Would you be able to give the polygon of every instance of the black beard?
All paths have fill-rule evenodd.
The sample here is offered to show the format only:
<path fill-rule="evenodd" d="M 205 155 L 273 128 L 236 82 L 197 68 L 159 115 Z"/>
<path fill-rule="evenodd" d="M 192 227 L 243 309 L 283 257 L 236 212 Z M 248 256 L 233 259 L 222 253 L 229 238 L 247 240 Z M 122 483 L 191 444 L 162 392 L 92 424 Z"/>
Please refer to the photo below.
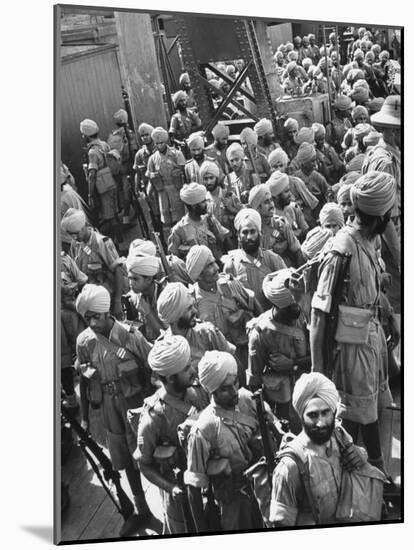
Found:
<path fill-rule="evenodd" d="M 245 242 L 241 244 L 243 250 L 248 254 L 254 254 L 259 249 L 260 243 L 260 239 L 257 239 L 257 240 L 253 242 L 251 241 Z"/>
<path fill-rule="evenodd" d="M 375 228 L 374 233 L 374 235 L 381 235 L 384 233 L 389 222 L 390 221 L 388 217 L 384 219 L 383 219 L 379 222 Z"/>
<path fill-rule="evenodd" d="M 264 135 L 262 140 L 263 146 L 270 146 L 272 143 L 273 142 L 272 137 L 268 135 Z"/>
<path fill-rule="evenodd" d="M 215 145 L 217 149 L 221 151 L 225 149 L 227 146 L 227 145 L 220 142 L 216 141 Z"/>
<path fill-rule="evenodd" d="M 203 153 L 199 155 L 194 155 L 193 158 L 198 162 L 204 160 L 204 153 Z"/>
<path fill-rule="evenodd" d="M 181 330 L 187 330 L 193 327 L 194 325 L 194 321 L 195 317 L 193 315 L 190 319 L 182 318 L 178 319 L 177 324 L 178 328 Z"/>
<path fill-rule="evenodd" d="M 319 428 L 309 428 L 304 423 L 303 427 L 305 432 L 308 436 L 315 444 L 320 445 L 324 444 L 324 443 L 328 442 L 332 435 L 335 425 L 335 420 L 333 420 L 330 426 L 328 426 L 322 430 Z"/>

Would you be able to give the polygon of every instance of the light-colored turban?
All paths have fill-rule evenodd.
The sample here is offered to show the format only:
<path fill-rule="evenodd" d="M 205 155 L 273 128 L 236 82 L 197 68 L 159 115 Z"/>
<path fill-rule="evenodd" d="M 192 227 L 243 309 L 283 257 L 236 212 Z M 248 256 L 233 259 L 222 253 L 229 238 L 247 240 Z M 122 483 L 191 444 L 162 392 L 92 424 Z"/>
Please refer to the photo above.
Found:
<path fill-rule="evenodd" d="M 347 96 L 342 94 L 340 96 L 339 94 L 334 104 L 335 108 L 341 111 L 345 111 L 351 108 L 352 104 L 352 103 L 351 99 Z"/>
<path fill-rule="evenodd" d="M 180 85 L 186 82 L 190 83 L 190 78 L 188 73 L 186 72 L 185 72 L 181 74 L 179 78 L 179 83 Z"/>
<path fill-rule="evenodd" d="M 273 57 L 276 61 L 279 59 L 283 59 L 284 57 L 284 55 L 282 51 L 278 50 L 278 52 L 277 50 Z"/>
<path fill-rule="evenodd" d="M 162 321 L 168 325 L 178 320 L 188 307 L 192 299 L 186 286 L 179 282 L 174 282 L 172 283 L 168 283 L 160 294 L 157 301 L 157 310 L 161 321 Z"/>
<path fill-rule="evenodd" d="M 284 123 L 284 128 L 288 131 L 298 131 L 299 129 L 299 124 L 297 120 L 293 118 L 288 118 Z"/>
<path fill-rule="evenodd" d="M 296 302 L 292 294 L 286 285 L 286 281 L 291 277 L 292 271 L 289 269 L 282 269 L 269 274 L 264 279 L 262 285 L 263 292 L 265 296 L 272 304 L 281 309 L 287 307 Z"/>
<path fill-rule="evenodd" d="M 209 79 L 210 84 L 212 84 L 216 89 L 220 88 L 220 80 L 216 78 L 213 78 Z"/>
<path fill-rule="evenodd" d="M 174 93 L 172 98 L 173 100 L 174 107 L 177 107 L 178 102 L 183 99 L 187 99 L 187 97 L 188 97 L 186 92 L 182 90 L 180 90 L 175 93 Z"/>
<path fill-rule="evenodd" d="M 243 149 L 241 145 L 237 143 L 232 143 L 228 148 L 226 152 L 226 156 L 229 161 L 234 158 L 244 158 L 245 154 Z"/>
<path fill-rule="evenodd" d="M 339 182 L 341 184 L 351 185 L 352 184 L 356 182 L 361 176 L 362 175 L 358 172 L 354 171 L 355 172 L 351 171 L 342 176 Z"/>
<path fill-rule="evenodd" d="M 378 132 L 374 131 L 370 131 L 368 135 L 366 135 L 363 139 L 363 144 L 367 146 L 373 146 L 377 145 L 382 136 L 382 134 Z"/>
<path fill-rule="evenodd" d="M 359 85 L 361 86 L 354 87 L 352 91 L 351 92 L 351 96 L 353 100 L 358 101 L 364 102 L 368 100 L 369 98 L 369 91 L 365 86 Z"/>
<path fill-rule="evenodd" d="M 235 66 L 231 64 L 230 64 L 226 66 L 226 73 L 229 74 L 232 72 L 235 72 L 236 70 Z"/>
<path fill-rule="evenodd" d="M 157 340 L 148 355 L 148 363 L 152 371 L 162 376 L 170 376 L 181 372 L 186 368 L 190 361 L 191 355 L 191 350 L 188 342 L 182 335 L 167 335 L 161 340 Z"/>
<path fill-rule="evenodd" d="M 205 176 L 203 175 L 209 174 L 215 176 L 216 178 L 219 177 L 220 171 L 218 166 L 215 162 L 209 161 L 204 161 L 201 166 L 200 169 L 200 175 L 201 179 Z"/>
<path fill-rule="evenodd" d="M 300 145 L 296 156 L 296 160 L 297 160 L 299 164 L 305 163 L 311 161 L 316 155 L 316 151 L 314 146 L 310 144 L 305 142 Z"/>
<path fill-rule="evenodd" d="M 291 50 L 287 55 L 287 59 L 288 57 L 289 62 L 297 62 L 298 58 L 298 54 L 296 50 Z"/>
<path fill-rule="evenodd" d="M 85 225 L 87 220 L 84 211 L 72 208 L 69 208 L 65 213 L 61 221 L 61 229 L 66 232 L 73 233 L 79 232 Z"/>
<path fill-rule="evenodd" d="M 120 124 L 127 124 L 128 122 L 128 115 L 125 109 L 119 109 L 113 116 L 115 123 Z"/>
<path fill-rule="evenodd" d="M 153 256 L 156 256 L 157 251 L 156 246 L 152 241 L 140 239 L 139 238 L 133 240 L 130 244 L 128 254 L 130 256 L 145 254 Z"/>
<path fill-rule="evenodd" d="M 307 373 L 302 374 L 295 384 L 292 396 L 292 404 L 301 419 L 310 400 L 314 398 L 319 398 L 324 401 L 334 414 L 335 413 L 339 403 L 339 397 L 334 383 L 321 373 L 317 372 Z"/>
<path fill-rule="evenodd" d="M 287 64 L 286 69 L 286 73 L 289 74 L 295 69 L 297 68 L 297 64 L 296 61 L 291 61 Z"/>
<path fill-rule="evenodd" d="M 344 184 L 339 187 L 339 188 L 337 192 L 337 200 L 338 204 L 342 202 L 350 200 L 350 197 L 351 185 Z"/>
<path fill-rule="evenodd" d="M 254 127 L 254 131 L 256 132 L 257 136 L 263 136 L 267 134 L 271 134 L 273 131 L 273 129 L 271 121 L 265 118 L 262 118 L 256 123 Z"/>
<path fill-rule="evenodd" d="M 313 123 L 312 126 L 312 128 L 314 132 L 314 136 L 315 138 L 324 137 L 325 139 L 326 132 L 325 128 L 322 124 L 318 123 Z"/>
<path fill-rule="evenodd" d="M 250 208 L 257 210 L 260 205 L 265 200 L 267 196 L 271 197 L 271 193 L 268 185 L 262 183 L 252 187 L 249 193 L 249 198 L 248 203 Z"/>
<path fill-rule="evenodd" d="M 80 132 L 86 136 L 91 136 L 96 134 L 99 132 L 99 128 L 97 124 L 93 120 L 89 119 L 84 119 L 80 124 Z"/>
<path fill-rule="evenodd" d="M 283 173 L 278 170 L 272 173 L 267 183 L 269 189 L 273 197 L 277 197 L 284 191 L 289 188 L 289 177 L 287 174 Z"/>
<path fill-rule="evenodd" d="M 362 115 L 365 115 L 368 121 L 369 119 L 369 114 L 367 108 L 361 105 L 356 105 L 352 111 L 352 118 L 355 120 Z"/>
<path fill-rule="evenodd" d="M 301 245 L 301 249 L 304 255 L 308 259 L 312 259 L 321 251 L 323 247 L 330 238 L 332 238 L 332 233 L 329 229 L 321 227 L 316 227 L 308 233 L 306 239 Z"/>
<path fill-rule="evenodd" d="M 155 256 L 146 254 L 135 254 L 127 258 L 126 265 L 127 271 L 137 275 L 146 276 L 152 277 L 156 275 L 160 269 L 160 265 L 159 258 Z"/>
<path fill-rule="evenodd" d="M 361 172 L 365 159 L 365 154 L 363 153 L 359 153 L 350 160 L 346 165 L 346 171 Z"/>
<path fill-rule="evenodd" d="M 240 141 L 245 143 L 251 146 L 256 146 L 257 144 L 258 139 L 257 134 L 249 127 L 245 127 L 240 134 Z"/>
<path fill-rule="evenodd" d="M 147 133 L 151 135 L 154 130 L 154 127 L 151 125 L 147 123 L 141 123 L 138 128 L 138 131 L 141 136 L 143 133 Z"/>
<path fill-rule="evenodd" d="M 364 79 L 366 78 L 359 78 L 353 83 L 353 87 L 354 89 L 358 87 L 363 87 L 367 89 L 369 92 L 370 88 L 368 82 Z"/>
<path fill-rule="evenodd" d="M 312 144 L 314 141 L 314 131 L 312 127 L 302 127 L 297 134 L 295 138 L 296 143 L 299 145 L 303 143 L 307 143 Z"/>
<path fill-rule="evenodd" d="M 251 208 L 244 208 L 239 211 L 234 220 L 234 226 L 237 231 L 241 231 L 240 230 L 246 223 L 251 222 L 256 226 L 259 232 L 261 232 L 262 222 L 260 214 L 255 210 Z"/>
<path fill-rule="evenodd" d="M 212 130 L 212 134 L 216 140 L 217 139 L 229 137 L 230 133 L 228 126 L 222 123 L 217 123 Z"/>
<path fill-rule="evenodd" d="M 168 133 L 164 128 L 160 127 L 157 127 L 152 131 L 151 136 L 154 141 L 159 141 L 168 142 L 169 137 Z"/>
<path fill-rule="evenodd" d="M 355 60 L 359 58 L 363 59 L 365 56 L 364 51 L 359 48 L 354 51 L 353 58 Z"/>
<path fill-rule="evenodd" d="M 344 219 L 342 211 L 338 204 L 333 202 L 329 202 L 324 205 L 319 214 L 319 221 L 322 226 L 328 223 L 334 223 L 341 227 L 344 225 Z"/>
<path fill-rule="evenodd" d="M 237 375 L 238 370 L 236 360 L 230 353 L 214 350 L 205 352 L 198 365 L 198 374 L 201 385 L 207 390 L 209 394 L 213 394 L 222 384 L 224 382 L 228 375 Z"/>
<path fill-rule="evenodd" d="M 204 148 L 205 144 L 204 145 L 204 140 L 202 136 L 199 132 L 195 132 L 188 137 L 187 142 L 189 148 Z"/>
<path fill-rule="evenodd" d="M 390 55 L 388 51 L 386 50 L 384 50 L 379 53 L 379 58 L 381 61 L 385 59 L 389 59 L 390 57 Z"/>
<path fill-rule="evenodd" d="M 206 266 L 212 262 L 215 262 L 215 259 L 210 249 L 205 245 L 193 245 L 190 249 L 187 255 L 186 260 L 186 269 L 191 279 L 195 282 L 197 281 L 200 275 Z"/>
<path fill-rule="evenodd" d="M 294 45 L 290 42 L 288 42 L 285 44 L 286 50 L 287 52 L 292 51 L 294 49 Z"/>
<path fill-rule="evenodd" d="M 181 188 L 180 193 L 180 198 L 185 204 L 190 205 L 194 205 L 202 202 L 206 199 L 207 191 L 205 186 L 195 182 L 189 183 L 191 184 L 186 184 Z"/>
<path fill-rule="evenodd" d="M 358 179 L 352 187 L 351 192 L 351 200 L 354 206 L 364 213 L 373 216 L 382 216 L 390 210 L 395 205 L 396 199 L 396 185 L 394 177 L 388 173 L 375 171 L 370 171 Z"/>
<path fill-rule="evenodd" d="M 269 154 L 268 160 L 270 167 L 274 167 L 276 164 L 281 162 L 286 167 L 289 161 L 289 158 L 285 151 L 280 147 L 278 147 Z"/>
<path fill-rule="evenodd" d="M 94 313 L 107 313 L 110 309 L 111 299 L 110 294 L 106 288 L 100 285 L 90 284 L 85 284 L 76 300 L 76 309 L 83 318 L 88 310 Z"/>
<path fill-rule="evenodd" d="M 302 65 L 305 70 L 308 70 L 310 66 L 312 66 L 313 63 L 311 58 L 307 57 L 302 60 Z"/>

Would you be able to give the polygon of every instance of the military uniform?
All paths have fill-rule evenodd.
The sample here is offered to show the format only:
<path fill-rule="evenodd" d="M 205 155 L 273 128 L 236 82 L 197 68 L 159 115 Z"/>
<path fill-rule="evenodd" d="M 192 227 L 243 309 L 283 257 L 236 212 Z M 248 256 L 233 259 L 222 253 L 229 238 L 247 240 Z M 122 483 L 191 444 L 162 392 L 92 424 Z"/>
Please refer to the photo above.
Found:
<path fill-rule="evenodd" d="M 262 219 L 262 248 L 265 250 L 271 250 L 280 256 L 285 262 L 288 267 L 294 264 L 293 256 L 300 250 L 300 244 L 294 233 L 289 221 L 284 217 L 273 217 L 266 219 Z"/>
<path fill-rule="evenodd" d="M 318 206 L 314 209 L 307 207 L 303 208 L 304 215 L 307 222 L 311 228 L 316 225 L 320 210 L 326 202 L 326 198 L 329 191 L 329 187 L 325 178 L 320 173 L 315 170 L 312 171 L 310 175 L 306 175 L 301 169 L 293 174 L 294 176 L 299 178 L 304 182 L 308 189 L 315 197 L 319 201 Z"/>
<path fill-rule="evenodd" d="M 266 156 L 258 151 L 253 153 L 253 163 L 247 156 L 245 159 L 247 169 L 256 175 L 255 167 L 257 170 L 257 174 L 259 177 L 261 183 L 265 183 L 269 178 L 271 174 L 271 170 Z"/>
<path fill-rule="evenodd" d="M 280 256 L 269 250 L 260 250 L 257 258 L 250 256 L 242 249 L 237 249 L 229 251 L 227 255 L 222 257 L 223 265 L 224 263 L 223 272 L 231 275 L 240 281 L 244 287 L 253 291 L 257 299 L 264 309 L 268 309 L 270 304 L 263 294 L 262 285 L 265 275 L 286 267 L 286 264 Z"/>
<path fill-rule="evenodd" d="M 247 374 L 247 383 L 253 387 L 259 387 L 263 384 L 269 397 L 274 401 L 280 403 L 288 403 L 291 399 L 293 389 L 290 369 L 295 365 L 295 359 L 302 358 L 310 354 L 305 331 L 304 318 L 300 317 L 293 326 L 283 324 L 274 320 L 272 308 L 248 323 L 247 328 L 249 336 L 249 364 Z M 269 360 L 272 355 L 272 368 L 269 364 Z"/>
<path fill-rule="evenodd" d="M 147 173 L 147 168 L 149 159 L 155 151 L 155 147 L 153 143 L 151 147 L 145 144 L 138 150 L 135 156 L 133 168 L 137 175 L 140 182 L 146 187 L 149 180 Z M 160 217 L 159 201 L 158 194 L 155 187 L 151 186 L 148 195 L 148 200 L 155 217 Z"/>
<path fill-rule="evenodd" d="M 121 470 L 130 465 L 136 446 L 136 436 L 133 432 L 127 419 L 127 410 L 141 405 L 143 400 L 146 381 L 149 377 L 149 368 L 147 364 L 147 357 L 151 347 L 139 331 L 115 320 L 109 338 L 95 332 L 90 328 L 85 329 L 78 337 L 76 347 L 77 359 L 81 373 L 88 382 L 88 399 L 92 406 L 100 408 L 102 423 L 105 429 L 108 442 L 108 447 L 114 469 Z"/>
<path fill-rule="evenodd" d="M 71 250 L 71 254 L 80 270 L 88 276 L 88 282 L 94 284 L 103 285 L 112 294 L 114 290 L 114 272 L 117 266 L 120 265 L 120 259 L 117 251 L 111 239 L 108 237 L 101 235 L 98 231 L 91 229 L 89 238 L 87 243 L 72 241 Z"/>
<path fill-rule="evenodd" d="M 326 125 L 326 140 L 335 150 L 340 156 L 343 153 L 341 145 L 344 137 L 348 129 L 352 128 L 352 123 L 348 118 L 342 119 L 335 117 Z"/>
<path fill-rule="evenodd" d="M 275 206 L 274 215 L 285 218 L 289 223 L 292 230 L 298 240 L 302 240 L 306 234 L 309 229 L 309 226 L 306 221 L 302 210 L 299 205 L 294 202 L 291 202 L 282 209 L 276 208 Z"/>
<path fill-rule="evenodd" d="M 133 131 L 123 126 L 112 131 L 108 138 L 107 144 L 111 149 L 115 149 L 121 154 L 121 168 L 120 175 L 121 185 L 119 190 L 118 201 L 120 205 L 124 208 L 124 212 L 129 212 L 129 209 L 131 201 L 131 185 L 128 177 L 132 166 L 133 158 L 138 147 L 136 137 Z"/>
<path fill-rule="evenodd" d="M 119 209 L 116 184 L 114 179 L 114 187 L 102 194 L 98 194 L 96 187 L 95 188 L 93 197 L 97 202 L 99 211 L 100 221 L 103 222 L 111 220 L 117 217 Z M 109 144 L 97 138 L 89 142 L 87 147 L 88 155 L 88 173 L 92 170 L 99 171 L 107 166 L 106 159 L 106 155 L 110 150 Z"/>
<path fill-rule="evenodd" d="M 215 404 L 214 399 L 208 407 L 202 412 L 192 428 L 188 437 L 187 469 L 184 474 L 184 482 L 194 487 L 205 489 L 212 483 L 214 495 L 220 507 L 220 515 L 221 523 L 223 531 L 232 531 L 242 529 L 253 529 L 261 526 L 254 524 L 254 510 L 257 503 L 248 495 L 249 489 L 248 482 L 243 473 L 255 460 L 261 456 L 262 449 L 257 440 L 258 432 L 258 423 L 254 401 L 249 391 L 243 388 L 239 392 L 239 402 L 234 410 L 226 410 Z M 232 473 L 209 476 L 208 471 L 209 459 L 227 458 Z"/>
<path fill-rule="evenodd" d="M 213 192 L 207 191 L 207 205 L 208 213 L 216 218 L 222 226 L 226 227 L 235 237 L 234 219 L 239 210 L 243 207 L 239 199 L 231 189 L 225 190 L 218 186 Z"/>
<path fill-rule="evenodd" d="M 349 272 L 350 279 L 347 305 L 371 311 L 372 315 L 368 323 L 368 331 L 367 344 L 336 343 L 333 355 L 333 380 L 340 395 L 339 416 L 363 425 L 375 422 L 378 417 L 378 401 L 380 393 L 382 402 L 390 401 L 387 373 L 387 347 L 384 334 L 379 317 L 380 287 L 381 272 L 373 242 L 364 240 L 354 226 L 345 226 L 332 240 L 331 250 L 340 253 L 351 253 Z M 332 287 L 337 256 L 328 253 L 321 266 L 317 289 L 313 295 L 312 307 L 329 315 L 332 301 Z"/>
<path fill-rule="evenodd" d="M 201 128 L 201 121 L 197 114 L 193 110 L 186 109 L 184 113 L 178 111 L 172 116 L 170 124 L 169 133 L 174 135 L 177 140 L 183 141 L 188 138 L 191 134 L 195 132 Z"/>
<path fill-rule="evenodd" d="M 285 141 L 285 142 L 282 146 L 283 150 L 285 151 L 288 156 L 289 160 L 291 161 L 295 158 L 299 148 L 299 145 L 294 142 L 290 141 Z"/>
<path fill-rule="evenodd" d="M 257 151 L 262 154 L 268 159 L 269 156 L 271 152 L 280 147 L 278 143 L 271 142 L 273 143 L 269 144 L 271 145 L 265 146 L 258 144 L 257 147 Z"/>
<path fill-rule="evenodd" d="M 127 316 L 128 320 L 136 322 L 140 330 L 149 342 L 154 342 L 159 336 L 160 332 L 159 325 L 163 326 L 163 325 L 158 316 L 157 305 L 158 296 L 162 290 L 162 285 L 156 281 L 155 286 L 154 293 L 151 297 L 145 296 L 141 293 L 136 293 L 131 290 L 122 298 L 128 301 L 131 318 Z"/>
<path fill-rule="evenodd" d="M 185 175 L 187 183 L 196 182 L 200 184 L 204 183 L 201 181 L 200 170 L 202 163 L 208 161 L 218 165 L 220 172 L 218 178 L 219 182 L 222 182 L 224 178 L 222 171 L 215 159 L 205 155 L 202 161 L 198 161 L 193 158 L 187 161 L 185 165 Z"/>
<path fill-rule="evenodd" d="M 260 182 L 258 177 L 252 170 L 248 168 L 246 162 L 244 162 L 241 170 L 239 175 L 234 172 L 230 172 L 230 186 L 239 200 L 243 192 L 249 192 L 252 187 Z"/>
<path fill-rule="evenodd" d="M 153 395 L 144 400 L 144 406 L 140 418 L 138 428 L 137 448 L 134 456 L 139 463 L 151 465 L 157 464 L 163 477 L 175 484 L 176 483 L 173 471 L 173 467 L 179 467 L 183 472 L 186 468 L 186 456 L 180 445 L 177 430 L 179 425 L 189 419 L 197 417 L 201 404 L 197 391 L 197 387 L 189 387 L 186 392 L 184 399 L 180 400 L 166 392 L 165 388 L 161 388 Z M 163 502 L 163 534 L 172 534 L 185 533 L 185 526 L 181 508 L 179 504 L 170 493 L 160 489 Z M 154 457 L 157 447 L 175 447 L 174 457 L 170 464 L 158 460 Z"/>
<path fill-rule="evenodd" d="M 227 160 L 226 154 L 226 150 L 218 150 L 214 143 L 205 149 L 205 155 L 214 160 L 219 166 L 224 174 L 228 174 L 230 171 L 230 166 Z"/>
<path fill-rule="evenodd" d="M 209 247 L 218 260 L 221 256 L 221 244 L 224 238 L 229 234 L 229 230 L 223 227 L 214 216 L 202 215 L 199 222 L 192 220 L 187 213 L 172 229 L 168 239 L 168 249 L 169 253 L 174 254 L 184 259 L 187 254 L 189 249 L 194 245 L 205 245 Z"/>
<path fill-rule="evenodd" d="M 321 149 L 315 147 L 316 153 L 317 161 L 319 165 L 321 174 L 322 174 L 330 185 L 337 183 L 344 173 L 345 171 L 344 163 L 341 160 L 335 150 L 331 145 L 324 143 Z"/>

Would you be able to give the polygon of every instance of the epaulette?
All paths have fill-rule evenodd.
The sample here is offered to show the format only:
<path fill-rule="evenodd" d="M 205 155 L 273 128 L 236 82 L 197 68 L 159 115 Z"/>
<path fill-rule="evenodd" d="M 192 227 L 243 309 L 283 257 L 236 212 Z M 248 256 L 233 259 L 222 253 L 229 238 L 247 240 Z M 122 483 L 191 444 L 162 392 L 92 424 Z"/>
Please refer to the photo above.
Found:
<path fill-rule="evenodd" d="M 161 400 L 161 398 L 158 391 L 152 395 L 144 399 L 144 403 L 149 410 L 154 409 L 154 408 Z"/>

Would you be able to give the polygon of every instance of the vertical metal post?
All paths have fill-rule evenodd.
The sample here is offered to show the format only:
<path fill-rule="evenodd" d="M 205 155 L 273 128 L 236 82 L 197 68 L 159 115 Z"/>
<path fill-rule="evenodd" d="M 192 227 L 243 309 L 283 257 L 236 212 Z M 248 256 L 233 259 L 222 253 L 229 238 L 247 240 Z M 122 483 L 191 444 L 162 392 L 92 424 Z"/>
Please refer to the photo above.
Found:
<path fill-rule="evenodd" d="M 167 70 L 165 65 L 164 54 L 161 43 L 162 38 L 161 37 L 159 24 L 158 20 L 158 16 L 153 17 L 155 33 L 156 47 L 157 52 L 161 70 L 163 77 L 163 82 L 165 90 L 165 94 L 169 112 L 170 119 L 175 111 L 172 101 L 170 88 L 168 79 L 168 75 Z"/>
<path fill-rule="evenodd" d="M 332 110 L 331 89 L 331 81 L 329 71 L 329 67 L 327 54 L 326 41 L 326 36 L 325 25 L 322 25 L 323 37 L 324 46 L 324 50 L 326 66 L 326 71 L 328 86 L 328 91 L 329 113 L 328 120 L 330 121 L 332 117 Z"/>

